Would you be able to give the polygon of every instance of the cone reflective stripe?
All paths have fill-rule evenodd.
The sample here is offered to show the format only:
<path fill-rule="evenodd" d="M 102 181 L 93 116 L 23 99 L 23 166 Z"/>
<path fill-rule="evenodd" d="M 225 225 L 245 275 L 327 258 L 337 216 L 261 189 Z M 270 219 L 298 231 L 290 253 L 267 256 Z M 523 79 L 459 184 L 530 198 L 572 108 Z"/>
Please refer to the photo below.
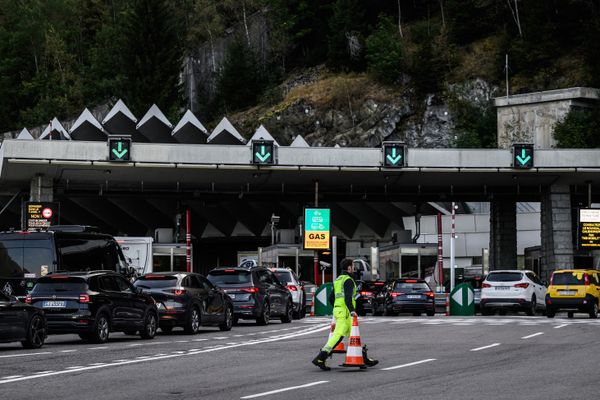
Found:
<path fill-rule="evenodd" d="M 346 350 L 343 341 L 340 341 L 336 347 L 332 350 L 332 353 L 346 353 Z M 332 316 L 332 320 L 328 341 L 328 343 L 331 338 L 332 337 L 336 327 L 335 320 Z"/>
<path fill-rule="evenodd" d="M 313 297 L 311 305 L 310 317 L 314 317 L 315 315 L 315 296 L 313 292 Z"/>
<path fill-rule="evenodd" d="M 351 331 L 349 344 L 346 353 L 346 358 L 345 363 L 341 366 L 348 367 L 355 367 L 366 368 L 363 357 L 361 340 L 359 331 L 358 322 L 358 318 L 355 316 L 353 319 Z"/>

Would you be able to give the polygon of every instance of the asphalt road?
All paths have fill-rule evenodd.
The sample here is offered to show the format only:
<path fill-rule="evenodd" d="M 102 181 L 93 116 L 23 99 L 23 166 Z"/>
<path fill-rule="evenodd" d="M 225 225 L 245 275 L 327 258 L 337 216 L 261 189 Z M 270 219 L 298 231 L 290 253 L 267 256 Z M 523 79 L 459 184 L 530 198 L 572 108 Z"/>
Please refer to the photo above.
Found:
<path fill-rule="evenodd" d="M 160 334 L 150 341 L 114 332 L 106 345 L 87 344 L 74 335 L 51 336 L 45 346 L 38 350 L 24 350 L 17 344 L 0 344 L 0 399 L 180 399 L 411 399 L 566 399 L 595 397 L 600 356 L 599 342 L 600 320 L 589 320 L 581 313 L 575 319 L 515 316 L 475 317 L 363 317 L 360 326 L 363 342 L 369 345 L 371 356 L 380 360 L 380 364 L 367 370 L 338 367 L 343 361 L 344 355 L 335 355 L 329 362 L 333 370 L 325 373 L 309 363 L 327 339 L 329 324 L 327 318 L 309 318 L 289 324 L 274 322 L 266 328 L 243 322 L 227 333 L 209 327 L 193 337 L 177 332 L 167 335 Z"/>

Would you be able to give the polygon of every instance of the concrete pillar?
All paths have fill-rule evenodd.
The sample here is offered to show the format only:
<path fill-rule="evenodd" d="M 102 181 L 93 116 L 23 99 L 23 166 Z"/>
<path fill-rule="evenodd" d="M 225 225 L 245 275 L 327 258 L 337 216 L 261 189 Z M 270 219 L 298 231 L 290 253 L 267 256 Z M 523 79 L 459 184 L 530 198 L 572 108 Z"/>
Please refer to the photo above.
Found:
<path fill-rule="evenodd" d="M 563 268 L 572 268 L 574 265 L 574 255 L 572 225 L 571 206 L 571 194 L 569 185 L 552 185 L 547 193 L 543 194 L 541 206 L 541 278 L 548 281 L 553 270 Z"/>
<path fill-rule="evenodd" d="M 49 202 L 53 201 L 53 179 L 42 175 L 37 175 L 33 177 L 30 183 L 30 197 L 29 201 L 40 202 Z"/>
<path fill-rule="evenodd" d="M 516 202 L 513 200 L 492 200 L 490 204 L 490 235 L 489 268 L 490 271 L 502 269 L 517 269 L 517 238 L 516 215 Z"/>

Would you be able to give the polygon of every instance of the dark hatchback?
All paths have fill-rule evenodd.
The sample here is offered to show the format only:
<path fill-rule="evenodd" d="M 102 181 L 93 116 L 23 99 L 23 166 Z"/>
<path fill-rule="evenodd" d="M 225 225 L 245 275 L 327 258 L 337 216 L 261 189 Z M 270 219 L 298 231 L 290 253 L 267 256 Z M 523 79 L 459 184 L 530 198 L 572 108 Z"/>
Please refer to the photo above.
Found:
<path fill-rule="evenodd" d="M 362 316 L 366 315 L 368 313 L 373 313 L 373 303 L 375 298 L 379 293 L 385 284 L 385 281 L 357 281 L 357 296 L 356 303 L 357 313 Z"/>
<path fill-rule="evenodd" d="M 158 324 L 158 314 L 155 302 L 149 295 L 140 293 L 129 281 L 120 274 L 110 271 L 95 271 L 86 273 L 53 274 L 40 278 L 27 298 L 28 303 L 44 310 L 47 320 L 48 333 L 53 334 L 76 333 L 83 339 L 98 343 L 106 342 L 109 337 L 109 332 L 118 331 L 133 335 L 139 333 L 143 339 L 152 339 L 155 335 Z"/>
<path fill-rule="evenodd" d="M 198 332 L 201 326 L 217 326 L 223 331 L 229 331 L 233 324 L 233 304 L 230 297 L 221 289 L 217 288 L 203 276 L 195 273 L 179 272 L 169 272 L 167 273 L 153 273 L 139 277 L 134 283 L 135 287 L 152 296 L 156 301 L 159 314 L 159 324 L 162 331 L 169 332 L 175 327 L 183 327 L 185 332 L 189 334 L 194 334 Z"/>
<path fill-rule="evenodd" d="M 43 311 L 19 301 L 16 297 L 7 295 L 0 291 L 0 343 L 4 343 L 20 341 L 24 348 L 39 348 L 43 346 L 46 338 L 46 320 Z"/>
<path fill-rule="evenodd" d="M 281 284 L 273 273 L 265 268 L 260 267 L 251 269 L 239 268 L 217 268 L 210 271 L 207 277 L 211 283 L 225 290 L 233 301 L 235 323 L 239 319 L 255 319 L 258 325 L 267 325 L 272 317 L 279 317 L 283 323 L 288 323 L 292 321 L 293 311 L 292 297 L 287 287 Z"/>
<path fill-rule="evenodd" d="M 419 316 L 424 312 L 429 316 L 435 315 L 435 294 L 423 279 L 408 279 L 403 278 L 390 281 L 384 285 L 382 290 L 375 298 L 374 315 L 395 315 L 401 312 L 406 313 L 411 313 L 415 316 Z"/>

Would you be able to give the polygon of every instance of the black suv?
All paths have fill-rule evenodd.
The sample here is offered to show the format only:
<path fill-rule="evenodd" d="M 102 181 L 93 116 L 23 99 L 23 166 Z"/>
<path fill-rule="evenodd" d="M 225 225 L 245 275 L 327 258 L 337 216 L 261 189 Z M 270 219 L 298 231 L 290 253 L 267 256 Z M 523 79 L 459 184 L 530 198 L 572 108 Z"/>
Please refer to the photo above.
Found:
<path fill-rule="evenodd" d="M 156 301 L 160 319 L 159 323 L 161 330 L 168 333 L 176 326 L 183 327 L 185 332 L 189 334 L 194 334 L 198 332 L 201 326 L 219 326 L 221 331 L 230 331 L 233 323 L 233 305 L 231 299 L 223 290 L 216 287 L 200 274 L 184 272 L 168 272 L 166 273 L 152 273 L 141 276 L 134 282 L 134 286 L 139 290 L 152 296 Z"/>
<path fill-rule="evenodd" d="M 292 296 L 286 286 L 282 285 L 271 271 L 262 267 L 248 269 L 247 268 L 217 268 L 210 271 L 207 277 L 211 283 L 223 289 L 233 299 L 234 311 L 234 323 L 239 319 L 256 319 L 258 325 L 267 325 L 272 317 L 280 317 L 282 322 L 287 323 L 292 322 L 293 310 Z"/>
<path fill-rule="evenodd" d="M 19 301 L 13 296 L 8 296 L 0 291 L 0 343 L 6 343 L 20 340 L 24 348 L 39 348 L 43 346 L 46 338 L 46 320 L 43 311 Z"/>
<path fill-rule="evenodd" d="M 107 342 L 110 331 L 119 331 L 133 335 L 139 331 L 141 338 L 152 339 L 155 335 L 158 324 L 158 312 L 154 299 L 148 295 L 141 293 L 122 275 L 111 271 L 95 271 L 86 273 L 51 274 L 38 280 L 31 293 L 27 295 L 26 302 L 44 310 L 47 320 L 48 334 L 77 333 L 83 339 L 98 343 Z"/>
<path fill-rule="evenodd" d="M 0 291 L 24 299 L 26 294 L 30 292 L 38 278 L 59 271 L 80 271 L 109 270 L 125 274 L 132 272 L 116 240 L 110 235 L 101 233 L 94 227 L 75 225 L 52 226 L 48 231 L 40 232 L 14 231 L 0 233 Z"/>

